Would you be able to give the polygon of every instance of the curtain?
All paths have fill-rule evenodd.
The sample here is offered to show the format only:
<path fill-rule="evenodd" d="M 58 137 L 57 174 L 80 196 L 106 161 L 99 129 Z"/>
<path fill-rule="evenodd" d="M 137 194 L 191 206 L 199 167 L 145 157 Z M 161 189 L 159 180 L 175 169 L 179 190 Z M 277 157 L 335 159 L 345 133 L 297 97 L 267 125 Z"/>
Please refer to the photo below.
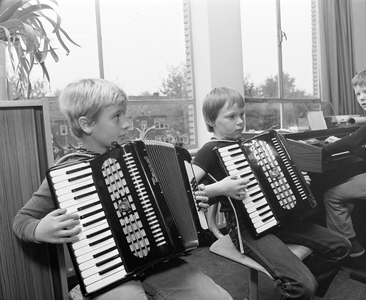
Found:
<path fill-rule="evenodd" d="M 320 69 L 321 95 L 322 101 L 332 103 L 334 108 L 335 114 L 344 115 L 356 114 L 360 112 L 351 84 L 352 77 L 356 74 L 354 64 L 351 1 L 349 0 L 318 0 L 319 10 L 319 33 L 320 55 Z"/>

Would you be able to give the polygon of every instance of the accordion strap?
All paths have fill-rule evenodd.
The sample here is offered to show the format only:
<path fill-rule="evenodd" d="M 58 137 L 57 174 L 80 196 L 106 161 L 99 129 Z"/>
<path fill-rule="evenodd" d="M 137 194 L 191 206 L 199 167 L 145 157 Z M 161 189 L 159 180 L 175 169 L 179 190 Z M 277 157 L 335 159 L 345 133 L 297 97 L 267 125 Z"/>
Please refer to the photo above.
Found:
<path fill-rule="evenodd" d="M 78 160 L 84 158 L 93 158 L 98 154 L 94 153 L 95 154 L 81 151 L 76 151 L 78 152 L 75 152 L 67 154 L 59 159 L 54 165 L 58 165 L 67 161 L 72 160 Z"/>
<path fill-rule="evenodd" d="M 241 233 L 237 212 L 232 202 L 232 199 L 229 197 L 227 197 L 228 200 L 233 209 L 233 211 L 235 215 L 237 226 L 238 235 L 239 243 L 240 252 L 243 254 L 244 254 L 244 250 Z M 217 182 L 217 180 L 209 173 L 207 173 L 207 175 L 213 182 Z"/>

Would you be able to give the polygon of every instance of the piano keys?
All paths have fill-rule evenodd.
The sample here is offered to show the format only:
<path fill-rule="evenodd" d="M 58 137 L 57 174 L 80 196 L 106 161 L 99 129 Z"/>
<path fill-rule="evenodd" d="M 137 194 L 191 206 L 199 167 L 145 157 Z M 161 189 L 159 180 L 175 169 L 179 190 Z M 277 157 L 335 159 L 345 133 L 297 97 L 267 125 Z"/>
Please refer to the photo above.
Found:
<path fill-rule="evenodd" d="M 100 289 L 102 287 L 112 283 L 121 278 L 125 277 L 127 273 L 122 263 L 121 257 L 117 255 L 116 246 L 104 212 L 93 180 L 91 167 L 89 161 L 80 161 L 72 164 L 64 168 L 49 171 L 49 176 L 53 183 L 53 187 L 60 208 L 66 208 L 68 213 L 75 213 L 79 215 L 80 219 L 80 225 L 83 229 L 79 235 L 79 241 L 71 245 L 74 255 L 73 257 L 79 266 L 81 276 L 85 281 L 85 293 L 88 294 Z"/>
<path fill-rule="evenodd" d="M 218 147 L 214 150 L 218 157 L 223 170 L 228 175 L 235 175 L 249 180 L 246 193 L 246 198 L 242 201 L 233 199 L 232 202 L 235 209 L 239 210 L 246 219 L 250 229 L 255 237 L 259 237 L 265 234 L 270 230 L 280 225 L 290 216 L 302 216 L 310 212 L 315 212 L 316 202 L 302 174 L 297 168 L 290 155 L 287 150 L 286 145 L 282 138 L 274 131 L 270 131 L 245 141 L 234 142 L 223 142 L 222 146 Z"/>
<path fill-rule="evenodd" d="M 191 178 L 193 171 L 190 162 L 191 157 L 186 149 L 160 142 L 146 141 L 134 141 L 122 145 L 102 155 L 56 166 L 48 170 L 47 177 L 54 198 L 59 208 L 66 208 L 68 213 L 79 214 L 82 230 L 79 235 L 79 241 L 68 245 L 71 258 L 84 296 L 95 296 L 119 284 L 138 276 L 151 266 L 170 259 L 198 247 L 198 237 L 200 229 L 198 214 L 193 192 L 194 178 Z"/>

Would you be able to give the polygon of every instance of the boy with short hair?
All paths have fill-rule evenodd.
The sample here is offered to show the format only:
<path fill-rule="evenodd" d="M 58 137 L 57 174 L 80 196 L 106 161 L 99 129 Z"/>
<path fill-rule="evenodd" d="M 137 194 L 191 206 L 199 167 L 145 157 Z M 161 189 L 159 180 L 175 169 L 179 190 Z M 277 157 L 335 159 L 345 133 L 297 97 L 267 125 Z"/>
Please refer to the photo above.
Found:
<path fill-rule="evenodd" d="M 276 285 L 270 299 L 311 299 L 315 296 L 324 296 L 342 264 L 347 256 L 350 244 L 346 238 L 323 227 L 303 221 L 292 220 L 281 227 L 276 228 L 271 232 L 259 238 L 253 237 L 239 211 L 237 220 L 227 197 L 235 201 L 244 199 L 248 180 L 234 176 L 227 176 L 223 175 L 218 159 L 215 155 L 213 149 L 225 140 L 230 140 L 234 141 L 241 137 L 244 126 L 244 99 L 238 91 L 225 87 L 213 89 L 206 97 L 203 104 L 203 115 L 209 132 L 213 132 L 213 138 L 202 147 L 196 154 L 193 162 L 195 174 L 198 182 L 207 174 L 213 176 L 216 182 L 205 186 L 205 190 L 209 198 L 215 197 L 221 204 L 221 212 L 225 213 L 226 227 L 235 246 L 239 249 L 243 246 L 245 254 L 257 261 L 267 270 L 276 281 Z M 297 257 L 289 249 L 285 244 L 295 244 L 307 246 L 313 250 L 313 254 L 307 260 L 306 265 Z"/>
<path fill-rule="evenodd" d="M 350 240 L 352 247 L 350 251 L 350 257 L 359 257 L 365 253 L 365 249 L 358 241 L 353 226 L 351 215 L 354 204 L 349 200 L 366 200 L 366 172 L 358 175 L 348 178 L 343 182 L 329 189 L 324 195 L 324 202 L 326 210 L 326 223 L 328 228 L 343 235 Z M 366 144 L 366 123 L 353 133 L 340 139 L 333 136 L 325 140 L 329 143 L 323 146 L 324 152 L 330 155 L 336 153 L 353 150 L 357 149 Z M 359 104 L 366 112 L 366 70 L 363 70 L 354 76 L 351 82 Z"/>
<path fill-rule="evenodd" d="M 69 84 L 62 92 L 59 98 L 61 111 L 65 114 L 75 136 L 82 140 L 82 148 L 78 151 L 92 156 L 104 153 L 110 149 L 112 141 L 124 142 L 129 125 L 125 116 L 128 100 L 126 93 L 116 85 L 103 79 L 84 79 Z M 214 283 L 211 279 L 182 260 L 178 258 L 161 265 L 148 272 L 142 281 L 136 280 L 129 281 L 99 296 L 94 299 L 113 299 L 134 300 L 142 299 L 146 300 L 148 295 L 150 299 L 218 299 L 232 299 L 228 293 Z M 13 229 L 17 236 L 24 241 L 39 243 L 66 243 L 78 241 L 78 235 L 81 231 L 78 214 L 68 214 L 66 209 L 58 209 L 52 198 L 48 183 L 45 179 L 38 190 L 13 219 Z M 196 197 L 203 209 L 207 208 L 207 198 L 204 191 L 196 191 Z"/>

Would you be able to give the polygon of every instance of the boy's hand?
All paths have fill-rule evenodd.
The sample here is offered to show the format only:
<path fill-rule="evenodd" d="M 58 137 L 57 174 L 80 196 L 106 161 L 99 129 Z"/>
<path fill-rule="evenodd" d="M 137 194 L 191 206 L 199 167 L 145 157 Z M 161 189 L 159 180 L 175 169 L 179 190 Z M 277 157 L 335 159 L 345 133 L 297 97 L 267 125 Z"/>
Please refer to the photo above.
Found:
<path fill-rule="evenodd" d="M 244 179 L 239 176 L 235 175 L 234 175 L 224 178 L 221 182 L 225 188 L 225 195 L 233 199 L 240 200 L 244 200 L 246 196 L 246 191 L 247 185 L 250 181 L 248 179 Z"/>
<path fill-rule="evenodd" d="M 324 142 L 327 144 L 333 143 L 338 140 L 341 139 L 335 136 L 331 136 L 327 138 L 327 140 L 326 138 Z"/>
<path fill-rule="evenodd" d="M 80 225 L 79 216 L 76 214 L 66 214 L 66 209 L 58 209 L 46 215 L 43 219 L 41 219 L 35 230 L 34 235 L 35 240 L 39 242 L 56 243 L 62 243 L 75 242 L 79 240 L 78 234 L 81 232 L 81 228 L 76 225 Z"/>
<path fill-rule="evenodd" d="M 199 184 L 196 191 L 194 192 L 197 203 L 198 209 L 201 210 L 206 213 L 208 211 L 209 205 L 208 203 L 209 199 L 205 190 L 205 185 L 203 184 Z"/>

